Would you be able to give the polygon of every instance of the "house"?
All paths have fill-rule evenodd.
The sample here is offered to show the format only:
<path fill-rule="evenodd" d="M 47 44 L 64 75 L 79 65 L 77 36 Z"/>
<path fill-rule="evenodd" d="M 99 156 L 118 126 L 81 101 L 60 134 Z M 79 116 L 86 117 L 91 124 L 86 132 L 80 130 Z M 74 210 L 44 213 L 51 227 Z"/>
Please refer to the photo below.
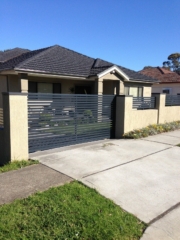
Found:
<path fill-rule="evenodd" d="M 51 93 L 66 93 L 85 94 L 83 93 L 92 94 L 123 94 L 139 96 L 151 96 L 151 86 L 156 80 L 131 70 L 100 59 L 99 58 L 95 59 L 57 45 L 32 51 L 26 50 L 26 52 L 0 63 L 0 91 L 17 92 L 28 92 Z"/>
<path fill-rule="evenodd" d="M 4 52 L 0 52 L 0 125 L 2 125 L 3 112 L 2 92 L 41 93 L 84 94 L 102 94 L 115 95 L 113 94 L 121 95 L 146 96 L 151 96 L 151 86 L 156 80 L 150 77 L 146 76 L 134 71 L 97 58 L 97 59 L 92 58 L 79 53 L 57 45 L 32 51 L 25 49 L 16 48 Z"/>
<path fill-rule="evenodd" d="M 151 97 L 151 86 L 158 81 L 153 78 L 109 62 L 99 59 L 92 58 L 62 47 L 56 45 L 51 47 L 26 52 L 0 63 L 0 126 L 0 159 L 4 159 L 5 162 L 15 159 L 29 159 L 29 153 L 75 144 L 112 138 L 120 138 L 125 133 L 134 129 L 138 129 L 152 124 L 161 123 L 179 120 L 180 116 L 179 106 L 176 105 L 166 106 L 166 102 L 165 95 L 161 94 L 155 97 Z M 133 98 L 138 96 L 141 98 Z"/>
<path fill-rule="evenodd" d="M 152 88 L 152 92 L 153 94 L 160 93 L 164 93 L 174 95 L 180 95 L 180 75 L 179 75 L 176 73 L 161 67 L 148 67 L 138 72 L 146 76 L 148 76 L 156 79 L 160 82 L 159 83 L 155 82 L 153 83 Z"/>

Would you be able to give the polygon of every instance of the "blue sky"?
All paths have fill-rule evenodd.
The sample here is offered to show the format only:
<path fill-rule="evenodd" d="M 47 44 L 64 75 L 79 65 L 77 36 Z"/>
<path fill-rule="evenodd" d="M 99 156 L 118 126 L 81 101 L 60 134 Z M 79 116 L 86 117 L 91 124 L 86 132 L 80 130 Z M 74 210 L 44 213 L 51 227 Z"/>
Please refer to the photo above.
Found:
<path fill-rule="evenodd" d="M 100 58 L 114 63 L 137 71 L 142 69 L 145 66 L 161 66 L 162 62 L 166 60 L 168 55 L 175 52 L 180 52 L 180 31 L 179 27 L 180 17 L 179 11 L 180 7 L 180 0 L 167 1 L 161 0 L 79 0 L 0 0 L 0 50 L 9 49 L 16 47 L 27 48 L 32 50 L 57 44 L 95 58 Z"/>

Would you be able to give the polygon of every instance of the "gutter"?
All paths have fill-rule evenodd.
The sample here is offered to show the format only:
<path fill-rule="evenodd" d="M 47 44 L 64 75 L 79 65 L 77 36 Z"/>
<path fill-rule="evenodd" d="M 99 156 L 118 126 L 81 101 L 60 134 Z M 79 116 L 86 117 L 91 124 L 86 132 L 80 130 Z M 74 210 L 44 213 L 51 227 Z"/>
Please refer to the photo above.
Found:
<path fill-rule="evenodd" d="M 159 83 L 159 81 L 144 81 L 141 79 L 138 80 L 138 79 L 133 80 L 135 79 L 129 79 L 130 82 L 134 82 L 138 83 L 136 82 L 140 83 L 138 82 L 147 83 L 151 83 L 151 84 L 155 83 Z"/>
<path fill-rule="evenodd" d="M 29 76 L 32 75 L 36 75 L 40 76 L 39 75 L 43 76 L 52 77 L 67 78 L 80 79 L 84 80 L 88 78 L 86 77 L 81 76 L 67 75 L 57 74 L 53 74 L 49 72 L 43 71 L 34 70 L 26 69 L 21 69 L 15 68 L 14 71 L 18 73 L 25 73 L 29 75 Z"/>

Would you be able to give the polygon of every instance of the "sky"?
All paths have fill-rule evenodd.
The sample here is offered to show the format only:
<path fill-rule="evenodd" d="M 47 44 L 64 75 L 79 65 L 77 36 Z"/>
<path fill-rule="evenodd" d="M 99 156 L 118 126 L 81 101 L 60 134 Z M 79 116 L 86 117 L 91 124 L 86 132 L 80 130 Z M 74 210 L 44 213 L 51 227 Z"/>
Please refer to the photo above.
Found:
<path fill-rule="evenodd" d="M 180 26 L 179 28 L 180 16 L 179 12 L 180 6 L 180 0 L 77 0 L 0 0 L 0 50 L 4 50 L 19 47 L 33 50 L 58 44 L 59 45 L 70 49 L 94 58 L 99 58 L 130 69 L 137 71 L 142 69 L 146 66 L 162 66 L 162 62 L 167 60 L 167 58 L 171 53 L 180 52 Z"/>

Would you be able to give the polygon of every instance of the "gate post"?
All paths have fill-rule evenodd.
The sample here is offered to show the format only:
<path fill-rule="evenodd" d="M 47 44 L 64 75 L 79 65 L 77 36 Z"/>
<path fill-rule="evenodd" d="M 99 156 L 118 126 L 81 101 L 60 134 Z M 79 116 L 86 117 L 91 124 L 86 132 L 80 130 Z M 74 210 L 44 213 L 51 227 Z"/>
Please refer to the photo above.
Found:
<path fill-rule="evenodd" d="M 3 93 L 3 98 L 4 120 L 4 152 L 3 157 L 4 155 L 4 161 L 7 162 L 15 160 L 28 160 L 28 119 L 27 98 L 27 94 L 17 93 Z"/>
<path fill-rule="evenodd" d="M 133 110 L 132 109 L 132 100 L 133 100 L 132 96 L 128 95 L 129 96 L 123 95 L 119 95 L 117 96 L 116 97 L 116 112 L 115 129 L 115 138 L 122 138 L 123 134 L 125 133 L 127 128 L 128 128 L 129 122 L 129 121 L 133 121 L 133 119 L 130 119 L 129 116 L 129 111 Z"/>

